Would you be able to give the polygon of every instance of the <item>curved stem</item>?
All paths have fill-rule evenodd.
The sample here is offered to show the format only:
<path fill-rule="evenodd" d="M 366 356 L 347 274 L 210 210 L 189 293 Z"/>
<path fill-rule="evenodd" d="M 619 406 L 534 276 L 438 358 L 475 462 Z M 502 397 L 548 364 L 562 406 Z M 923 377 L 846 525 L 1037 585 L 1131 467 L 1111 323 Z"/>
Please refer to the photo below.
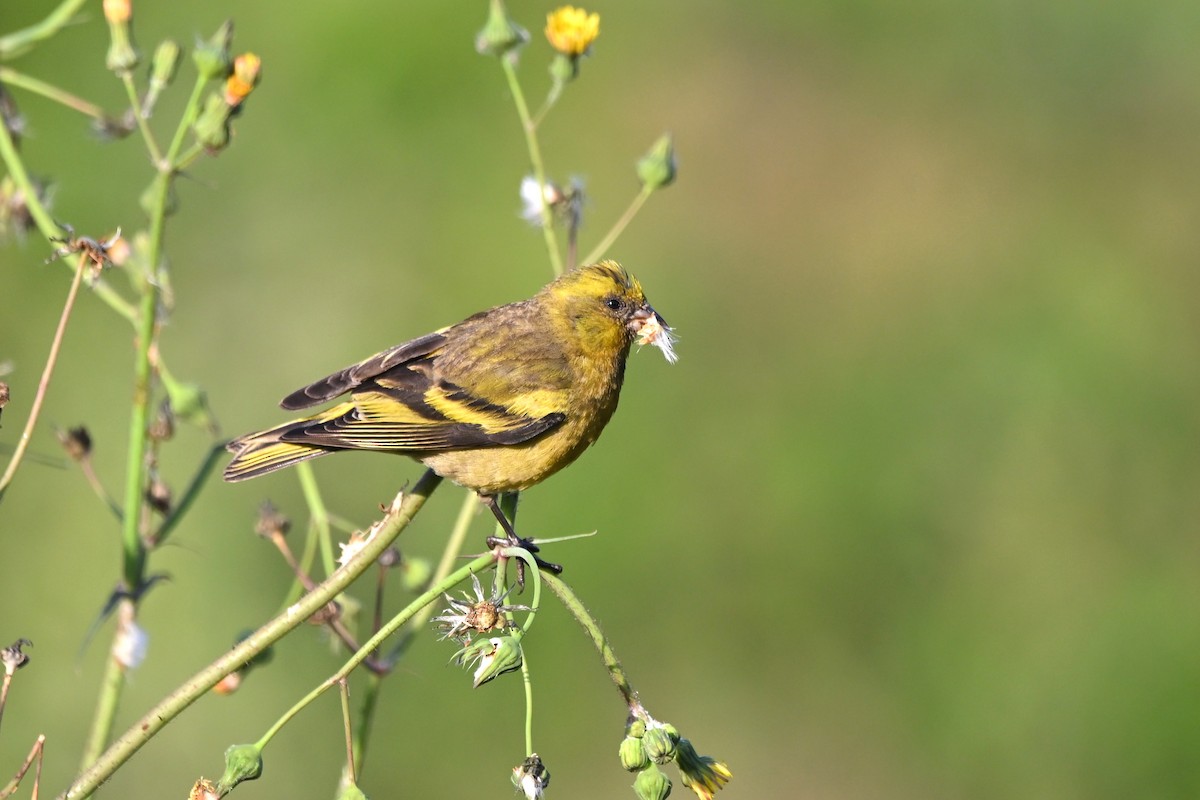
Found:
<path fill-rule="evenodd" d="M 566 583 L 557 576 L 547 573 L 542 578 L 567 609 L 576 619 L 586 631 L 600 655 L 603 663 L 618 690 L 631 710 L 641 707 L 637 695 L 626 675 L 624 669 L 596 620 Z"/>
<path fill-rule="evenodd" d="M 367 543 L 357 555 L 296 604 L 264 625 L 252 635 L 190 678 L 147 713 L 117 740 L 60 796 L 58 800 L 70 800 L 87 796 L 168 723 L 224 677 L 239 668 L 324 606 L 370 566 L 407 526 L 442 479 L 428 469 L 411 491 L 397 496 L 385 516 L 372 527 Z M 366 654 L 376 645 L 369 641 Z"/>
<path fill-rule="evenodd" d="M 256 743 L 256 747 L 263 748 L 294 717 L 323 693 L 339 683 L 367 658 L 379 645 L 415 616 L 420 609 L 436 601 L 441 595 L 472 574 L 487 567 L 495 560 L 491 552 L 476 558 L 436 584 L 409 604 L 406 608 L 394 617 L 364 644 L 332 675 L 299 700 L 278 719 Z"/>
<path fill-rule="evenodd" d="M 654 190 L 643 184 L 642 189 L 623 214 L 596 247 L 580 262 L 585 265 L 594 263 L 604 256 L 604 255 L 636 215 Z"/>
<path fill-rule="evenodd" d="M 106 121 L 106 115 L 103 109 L 58 87 L 31 76 L 26 75 L 8 67 L 0 66 L 0 83 L 21 88 L 44 97 L 81 113 L 97 121 Z"/>
<path fill-rule="evenodd" d="M 51 37 L 68 24 L 87 0 L 65 0 L 59 6 L 40 22 L 0 38 L 0 59 L 8 59 L 26 52 L 36 43 Z"/>

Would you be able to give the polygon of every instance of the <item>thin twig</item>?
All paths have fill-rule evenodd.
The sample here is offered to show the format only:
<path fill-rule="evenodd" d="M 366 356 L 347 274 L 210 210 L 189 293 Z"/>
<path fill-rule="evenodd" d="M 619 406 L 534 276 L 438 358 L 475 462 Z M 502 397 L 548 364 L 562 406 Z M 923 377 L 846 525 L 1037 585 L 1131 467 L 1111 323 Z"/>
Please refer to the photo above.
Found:
<path fill-rule="evenodd" d="M 80 253 L 76 270 L 51 346 L 25 427 L 17 444 L 12 458 L 4 474 L 0 479 L 0 500 L 4 496 L 27 449 L 35 424 L 40 413 L 57 360 L 65 332 L 67 323 L 71 315 L 83 274 L 90 260 L 86 253 Z"/>
<path fill-rule="evenodd" d="M 31 800 L 37 800 L 43 759 L 44 745 L 46 738 L 44 734 L 38 736 L 29 754 L 14 777 L 0 792 L 0 800 L 11 796 L 17 789 L 32 763 L 36 760 L 37 764 L 34 785 L 31 796 Z"/>

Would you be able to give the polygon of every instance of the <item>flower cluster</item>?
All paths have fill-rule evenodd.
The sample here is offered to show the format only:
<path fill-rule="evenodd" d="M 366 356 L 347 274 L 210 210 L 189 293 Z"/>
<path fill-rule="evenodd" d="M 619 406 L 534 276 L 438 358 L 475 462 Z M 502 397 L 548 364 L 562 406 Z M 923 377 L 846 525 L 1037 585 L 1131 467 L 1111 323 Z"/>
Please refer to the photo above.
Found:
<path fill-rule="evenodd" d="M 637 773 L 634 788 L 640 800 L 663 800 L 671 793 L 672 783 L 660 767 L 674 761 L 681 774 L 683 784 L 694 792 L 699 800 L 710 800 L 733 776 L 726 764 L 712 757 L 699 755 L 689 740 L 683 738 L 672 724 L 634 717 L 627 726 L 626 735 L 619 748 L 619 755 L 622 765 L 626 770 Z"/>

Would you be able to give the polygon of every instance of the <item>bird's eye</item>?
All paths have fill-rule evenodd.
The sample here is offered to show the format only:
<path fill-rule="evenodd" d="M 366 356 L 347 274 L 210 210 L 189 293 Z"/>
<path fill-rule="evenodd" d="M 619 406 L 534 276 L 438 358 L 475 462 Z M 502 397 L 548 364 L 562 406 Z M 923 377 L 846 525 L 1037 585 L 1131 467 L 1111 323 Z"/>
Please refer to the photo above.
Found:
<path fill-rule="evenodd" d="M 615 311 L 621 309 L 623 305 L 622 301 L 616 297 L 607 297 L 604 304 L 610 309 Z"/>

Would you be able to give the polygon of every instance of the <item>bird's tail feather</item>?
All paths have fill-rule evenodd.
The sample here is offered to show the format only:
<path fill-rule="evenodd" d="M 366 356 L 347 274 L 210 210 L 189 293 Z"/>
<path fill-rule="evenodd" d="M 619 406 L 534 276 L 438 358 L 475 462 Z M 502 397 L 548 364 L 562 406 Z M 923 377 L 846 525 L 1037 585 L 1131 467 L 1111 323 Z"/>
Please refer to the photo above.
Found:
<path fill-rule="evenodd" d="M 281 435 L 294 427 L 296 423 L 290 423 L 270 430 L 233 440 L 227 447 L 235 454 L 223 473 L 224 479 L 229 482 L 237 482 L 260 476 L 294 464 L 330 453 L 329 449 L 302 444 L 280 441 Z"/>

